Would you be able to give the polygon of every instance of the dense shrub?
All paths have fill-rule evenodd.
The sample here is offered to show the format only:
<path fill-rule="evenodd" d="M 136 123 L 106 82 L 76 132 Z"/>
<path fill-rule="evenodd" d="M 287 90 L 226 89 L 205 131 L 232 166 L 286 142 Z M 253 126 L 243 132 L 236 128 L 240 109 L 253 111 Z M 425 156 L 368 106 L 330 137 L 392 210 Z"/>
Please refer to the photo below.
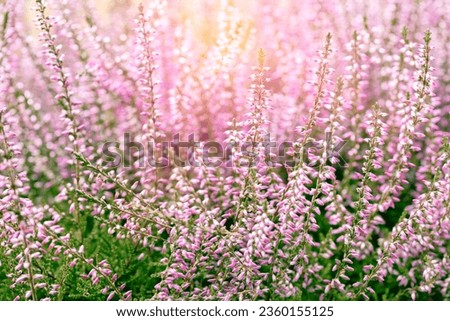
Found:
<path fill-rule="evenodd" d="M 441 300 L 450 298 L 450 148 L 448 144 L 450 99 L 450 3 L 445 0 L 401 1 L 247 1 L 236 6 L 230 1 L 147 1 L 142 5 L 129 1 L 111 1 L 106 16 L 89 1 L 50 0 L 44 1 L 2 0 L 0 32 L 0 300 L 167 300 L 171 299 L 208 300 L 363 300 Z"/>

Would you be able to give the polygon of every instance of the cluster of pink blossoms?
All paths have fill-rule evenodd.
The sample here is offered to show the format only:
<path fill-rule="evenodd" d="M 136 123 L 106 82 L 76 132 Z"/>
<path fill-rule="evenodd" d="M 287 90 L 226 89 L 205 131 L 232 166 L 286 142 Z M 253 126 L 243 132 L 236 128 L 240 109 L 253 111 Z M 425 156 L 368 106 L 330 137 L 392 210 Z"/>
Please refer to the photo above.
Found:
<path fill-rule="evenodd" d="M 257 0 L 244 2 L 202 0 L 191 2 L 117 0 L 100 10 L 92 0 L 4 0 L 0 4 L 0 300 L 277 300 L 349 300 L 450 299 L 450 33 L 450 2 L 443 0 L 403 1 L 277 1 Z"/>

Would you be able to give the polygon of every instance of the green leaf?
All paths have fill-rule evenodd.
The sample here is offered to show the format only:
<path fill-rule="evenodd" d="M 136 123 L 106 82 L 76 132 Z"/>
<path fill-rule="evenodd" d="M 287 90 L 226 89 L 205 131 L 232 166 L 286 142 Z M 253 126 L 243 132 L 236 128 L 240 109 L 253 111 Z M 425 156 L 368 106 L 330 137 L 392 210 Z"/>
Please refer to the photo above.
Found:
<path fill-rule="evenodd" d="M 3 32 L 5 31 L 9 20 L 9 13 L 8 11 L 4 13 L 4 16 L 2 28 Z"/>

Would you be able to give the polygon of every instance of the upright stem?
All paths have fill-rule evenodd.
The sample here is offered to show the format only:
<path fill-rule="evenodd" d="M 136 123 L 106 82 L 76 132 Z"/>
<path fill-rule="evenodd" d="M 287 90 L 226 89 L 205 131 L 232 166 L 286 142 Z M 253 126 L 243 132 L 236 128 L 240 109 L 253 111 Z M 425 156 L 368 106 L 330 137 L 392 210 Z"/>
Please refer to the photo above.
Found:
<path fill-rule="evenodd" d="M 61 58 L 60 50 L 56 45 L 51 30 L 52 26 L 49 21 L 49 17 L 45 13 L 46 8 L 42 2 L 42 0 L 36 0 L 38 16 L 41 29 L 45 35 L 45 39 L 49 52 L 53 57 L 59 78 L 63 92 L 58 102 L 61 104 L 65 112 L 64 116 L 69 121 L 70 127 L 70 135 L 72 136 L 73 140 L 74 155 L 79 154 L 79 140 L 78 125 L 73 112 L 75 104 L 74 104 L 71 93 L 69 89 L 69 80 L 64 70 L 63 60 Z M 76 191 L 73 195 L 73 200 L 75 207 L 75 218 L 78 228 L 79 236 L 81 243 L 83 240 L 83 233 L 81 223 L 81 214 L 79 202 Z M 75 191 L 80 190 L 80 162 L 78 158 L 74 156 L 75 165 L 75 175 L 73 181 Z"/>
<path fill-rule="evenodd" d="M 28 274 L 28 280 L 29 280 L 32 297 L 33 301 L 37 301 L 37 296 L 33 276 L 33 271 L 32 259 L 30 255 L 27 246 L 28 242 L 26 238 L 25 230 L 22 229 L 22 234 L 24 245 L 24 251 L 25 259 L 28 264 L 27 270 Z M 9 160 L 13 157 L 13 152 L 10 150 L 8 142 L 6 138 L 6 134 L 4 128 L 3 112 L 0 112 L 0 134 L 3 138 L 2 143 L 5 154 L 5 158 Z M 16 197 L 20 197 L 19 196 L 15 182 L 17 174 L 12 166 L 8 166 L 9 180 L 10 180 L 11 188 L 16 196 Z M 18 216 L 20 220 L 24 220 L 21 213 L 21 204 L 16 198 L 13 202 L 13 207 Z"/>

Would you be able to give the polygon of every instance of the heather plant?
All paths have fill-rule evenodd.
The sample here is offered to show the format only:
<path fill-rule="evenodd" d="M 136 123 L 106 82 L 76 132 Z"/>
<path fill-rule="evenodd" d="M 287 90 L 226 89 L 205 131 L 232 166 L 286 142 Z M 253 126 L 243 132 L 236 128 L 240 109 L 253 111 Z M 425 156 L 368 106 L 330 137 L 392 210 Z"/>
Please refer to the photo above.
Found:
<path fill-rule="evenodd" d="M 199 0 L 191 2 L 117 0 L 100 9 L 95 1 L 25 0 L 2 0 L 0 18 L 0 300 L 446 300 L 450 298 L 450 127 L 449 45 L 450 3 L 444 0 L 398 1 L 248 1 L 244 2 Z"/>

